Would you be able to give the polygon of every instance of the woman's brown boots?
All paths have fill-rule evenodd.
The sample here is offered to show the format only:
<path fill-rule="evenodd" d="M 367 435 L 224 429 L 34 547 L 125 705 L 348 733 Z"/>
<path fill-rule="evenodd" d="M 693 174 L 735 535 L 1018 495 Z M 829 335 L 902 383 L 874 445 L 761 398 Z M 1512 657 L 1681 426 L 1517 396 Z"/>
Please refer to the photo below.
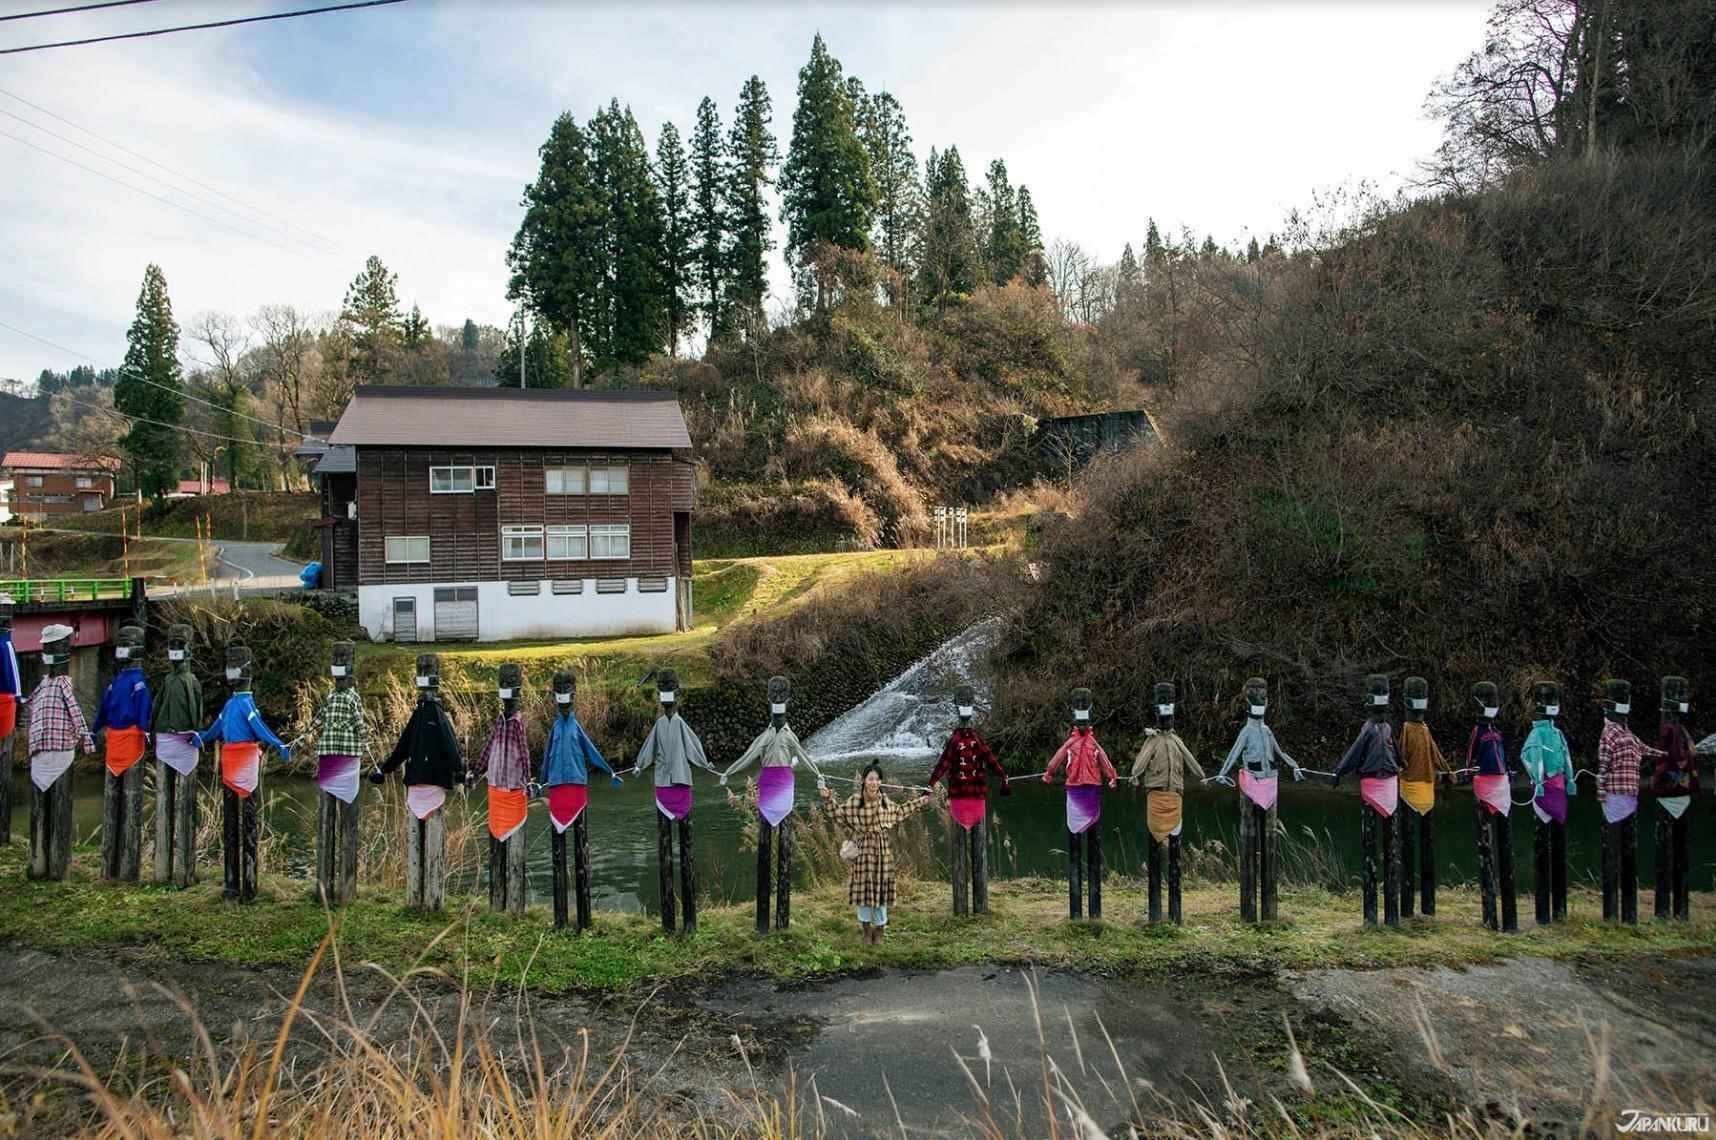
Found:
<path fill-rule="evenodd" d="M 860 922 L 861 941 L 865 944 L 872 944 L 872 925 L 867 922 Z"/>
<path fill-rule="evenodd" d="M 860 923 L 861 941 L 868 945 L 878 945 L 882 943 L 886 927 L 869 923 Z"/>

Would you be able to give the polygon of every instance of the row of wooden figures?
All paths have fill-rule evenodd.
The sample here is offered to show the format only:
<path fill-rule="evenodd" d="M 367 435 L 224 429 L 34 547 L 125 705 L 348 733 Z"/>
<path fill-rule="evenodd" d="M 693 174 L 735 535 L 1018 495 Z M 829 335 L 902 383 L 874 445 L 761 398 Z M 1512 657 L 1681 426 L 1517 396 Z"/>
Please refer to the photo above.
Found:
<path fill-rule="evenodd" d="M 1517 928 L 1512 867 L 1510 763 L 1498 725 L 1498 688 L 1485 681 L 1473 687 L 1475 718 L 1463 768 L 1455 774 L 1427 729 L 1428 685 L 1421 677 L 1406 679 L 1404 723 L 1393 731 L 1388 677 L 1367 677 L 1363 724 L 1334 771 L 1315 773 L 1284 752 L 1266 722 L 1268 685 L 1259 677 L 1246 681 L 1247 718 L 1217 774 L 1207 777 L 1175 730 L 1175 688 L 1170 682 L 1153 686 L 1155 717 L 1133 766 L 1132 782 L 1147 789 L 1149 920 L 1162 921 L 1165 870 L 1168 921 L 1179 922 L 1182 795 L 1187 778 L 1240 786 L 1240 912 L 1246 921 L 1276 918 L 1277 771 L 1361 780 L 1365 922 L 1386 921 L 1435 912 L 1434 804 L 1437 779 L 1469 774 L 1475 793 L 1484 922 L 1503 931 Z M 78 746 L 95 751 L 94 732 L 105 733 L 103 867 L 109 879 L 139 878 L 143 789 L 139 764 L 152 735 L 157 765 L 155 878 L 182 886 L 195 881 L 195 771 L 203 746 L 217 741 L 223 797 L 223 894 L 243 902 L 255 895 L 261 746 L 288 758 L 290 748 L 266 725 L 251 696 L 251 653 L 239 643 L 226 649 L 227 703 L 207 725 L 200 685 L 190 666 L 191 629 L 168 629 L 169 670 L 157 703 L 142 676 L 143 630 L 122 626 L 115 654 L 122 666 L 87 727 L 69 681 L 70 627 L 50 626 L 43 631 L 43 679 L 30 699 L 31 877 L 63 879 L 69 865 L 71 834 L 70 764 Z M 522 676 L 517 664 L 502 664 L 497 681 L 500 710 L 477 767 L 469 771 L 439 696 L 438 658 L 426 653 L 417 659 L 418 702 L 392 750 L 368 774 L 375 784 L 403 766 L 409 812 L 407 904 L 436 909 L 442 902 L 443 804 L 449 789 L 487 779 L 491 906 L 521 914 L 525 904 L 525 822 L 530 798 L 546 796 L 551 829 L 555 926 L 590 925 L 591 901 L 586 803 L 593 771 L 621 781 L 575 717 L 573 675 L 556 672 L 551 685 L 557 709 L 539 770 L 534 772 L 518 702 Z M 654 768 L 663 928 L 695 930 L 696 881 L 691 819 L 693 766 L 726 779 L 760 761 L 756 789 L 758 818 L 757 927 L 789 925 L 795 768 L 804 761 L 825 791 L 825 778 L 786 721 L 791 685 L 781 676 L 768 680 L 769 724 L 725 773 L 717 770 L 677 708 L 677 679 L 666 669 L 657 676 L 660 713 L 628 773 Z M 1669 676 L 1663 680 L 1658 747 L 1645 744 L 1629 730 L 1630 685 L 1608 681 L 1595 777 L 1603 816 L 1604 919 L 1637 922 L 1636 823 L 1641 766 L 1652 763 L 1650 790 L 1657 802 L 1657 917 L 1688 917 L 1688 804 L 1698 791 L 1697 761 L 1682 718 L 1689 709 L 1687 681 Z M 315 740 L 319 789 L 315 844 L 317 888 L 333 904 L 356 896 L 357 796 L 371 736 L 355 684 L 353 643 L 335 642 L 328 661 L 333 685 L 301 738 Z M 986 819 L 989 776 L 1008 794 L 1010 777 L 974 727 L 975 693 L 963 686 L 954 694 L 958 720 L 929 778 L 949 792 L 954 913 L 987 911 Z M 1074 689 L 1071 731 L 1040 777 L 1065 779 L 1070 918 L 1101 918 L 1104 869 L 1099 827 L 1103 787 L 1120 779 L 1093 731 L 1091 691 Z M 1577 775 L 1559 722 L 1559 689 L 1548 681 L 1534 685 L 1535 716 L 1517 763 L 1530 780 L 1537 826 L 1535 888 L 1539 923 L 1566 916 L 1566 818 Z M 0 742 L 11 736 L 22 697 L 10 641 L 10 606 L 0 598 Z M 886 829 L 854 838 L 889 865 Z"/>

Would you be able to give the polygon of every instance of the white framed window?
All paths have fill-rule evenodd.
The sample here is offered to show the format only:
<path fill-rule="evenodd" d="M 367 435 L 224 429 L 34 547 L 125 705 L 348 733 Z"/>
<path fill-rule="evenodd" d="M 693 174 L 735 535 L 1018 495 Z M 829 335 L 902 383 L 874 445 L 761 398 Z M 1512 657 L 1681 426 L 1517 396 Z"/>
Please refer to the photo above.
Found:
<path fill-rule="evenodd" d="M 475 489 L 480 490 L 494 490 L 496 485 L 495 478 L 495 466 L 479 466 L 474 469 L 475 475 Z"/>
<path fill-rule="evenodd" d="M 591 494 L 627 494 L 629 490 L 629 472 L 627 467 L 623 465 L 615 466 L 595 466 L 590 469 L 589 485 Z"/>
<path fill-rule="evenodd" d="M 90 489 L 94 487 L 94 481 L 93 477 L 87 476 L 77 476 L 75 485 L 77 489 Z"/>
<path fill-rule="evenodd" d="M 385 561 L 390 564 L 402 564 L 425 563 L 430 562 L 430 540 L 428 536 L 386 536 L 385 541 Z"/>
<path fill-rule="evenodd" d="M 510 525 L 502 527 L 502 560 L 507 561 L 541 561 L 544 556 L 543 526 Z"/>
<path fill-rule="evenodd" d="M 580 495 L 586 493 L 588 484 L 588 469 L 580 466 L 545 467 L 545 490 L 547 494 L 566 495 Z"/>
<path fill-rule="evenodd" d="M 592 524 L 590 528 L 590 559 L 630 559 L 630 524 Z"/>
<path fill-rule="evenodd" d="M 43 477 L 39 475 L 29 475 L 24 478 L 25 487 L 39 488 L 43 486 Z"/>
<path fill-rule="evenodd" d="M 475 488 L 475 468 L 468 466 L 431 466 L 430 471 L 430 489 L 432 494 L 457 494 L 472 493 Z"/>
<path fill-rule="evenodd" d="M 551 525 L 546 528 L 546 541 L 547 559 L 552 560 L 581 560 L 589 558 L 588 529 L 581 525 Z"/>

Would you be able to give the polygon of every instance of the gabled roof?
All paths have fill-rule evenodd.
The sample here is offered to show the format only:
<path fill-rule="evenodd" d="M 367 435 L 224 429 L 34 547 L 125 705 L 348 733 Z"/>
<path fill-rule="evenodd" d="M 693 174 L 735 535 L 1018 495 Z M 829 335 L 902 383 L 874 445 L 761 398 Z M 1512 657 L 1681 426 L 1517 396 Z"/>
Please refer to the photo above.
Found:
<path fill-rule="evenodd" d="M 331 445 L 585 448 L 688 449 L 692 444 L 675 393 L 662 391 L 359 386 L 329 440 Z"/>
<path fill-rule="evenodd" d="M 356 472 L 356 459 L 355 448 L 351 446 L 331 446 L 320 458 L 313 469 L 317 475 L 342 474 L 352 474 Z"/>
<path fill-rule="evenodd" d="M 23 451 L 7 452 L 0 462 L 0 468 L 13 469 L 43 469 L 52 470 L 117 472 L 121 466 L 121 459 L 110 456 L 89 456 L 64 453 L 54 453 Z"/>

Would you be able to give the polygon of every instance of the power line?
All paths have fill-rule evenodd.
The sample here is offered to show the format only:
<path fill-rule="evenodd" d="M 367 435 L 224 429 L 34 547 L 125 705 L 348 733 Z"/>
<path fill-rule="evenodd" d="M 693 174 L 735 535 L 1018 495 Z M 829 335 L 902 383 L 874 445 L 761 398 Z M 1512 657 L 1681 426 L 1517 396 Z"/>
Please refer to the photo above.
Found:
<path fill-rule="evenodd" d="M 13 119 L 64 143 L 87 153 L 102 161 L 111 163 L 123 170 L 163 185 L 167 189 L 183 194 L 207 206 L 239 217 L 244 221 L 253 225 L 258 224 L 251 219 L 246 218 L 220 203 L 198 198 L 179 188 L 161 183 L 158 177 L 138 168 L 111 158 L 92 148 L 31 121 L 8 110 L 0 107 L 0 114 Z"/>
<path fill-rule="evenodd" d="M 255 241 L 260 241 L 297 256 L 305 256 L 305 251 L 286 246 L 270 237 L 243 229 L 225 220 L 205 214 L 181 203 L 130 183 L 6 131 L 0 131 L 0 137 L 8 138 L 30 148 L 162 203 L 183 211 L 201 220 L 228 230 Z"/>
<path fill-rule="evenodd" d="M 153 0 L 106 0 L 104 2 L 0 16 L 0 22 L 58 15 L 102 9 L 128 6 L 136 4 L 153 2 Z"/>
<path fill-rule="evenodd" d="M 133 377 L 145 383 L 173 393 L 184 399 L 210 407 L 223 414 L 256 423 L 284 434 L 307 438 L 304 434 L 281 424 L 247 415 L 184 391 L 145 377 Z M 63 345 L 58 344 L 1 321 L 0 327 L 81 358 L 95 364 L 101 363 L 98 359 Z"/>
<path fill-rule="evenodd" d="M 62 392 L 62 396 L 71 403 L 105 414 L 115 416 L 134 423 L 141 423 L 164 428 L 174 431 L 254 447 L 259 441 L 210 432 L 125 413 L 113 407 L 78 399 L 68 393 Z"/>
<path fill-rule="evenodd" d="M 249 211 L 261 219 L 268 219 L 267 212 L 200 180 L 105 137 L 90 129 L 13 92 L 0 88 L 0 93 L 46 116 L 83 133 L 112 148 L 162 170 L 173 176 L 198 187 Z M 338 244 L 320 234 L 283 220 L 275 224 L 280 228 L 293 230 L 320 243 L 331 251 L 338 251 Z"/>
<path fill-rule="evenodd" d="M 367 8 L 400 3 L 404 0 L 362 0 L 362 2 L 339 4 L 265 15 L 169 27 L 165 28 L 0 49 L 0 55 L 14 54 L 72 46 L 81 46 L 112 41 L 152 37 L 190 30 L 204 30 L 346 10 Z"/>

